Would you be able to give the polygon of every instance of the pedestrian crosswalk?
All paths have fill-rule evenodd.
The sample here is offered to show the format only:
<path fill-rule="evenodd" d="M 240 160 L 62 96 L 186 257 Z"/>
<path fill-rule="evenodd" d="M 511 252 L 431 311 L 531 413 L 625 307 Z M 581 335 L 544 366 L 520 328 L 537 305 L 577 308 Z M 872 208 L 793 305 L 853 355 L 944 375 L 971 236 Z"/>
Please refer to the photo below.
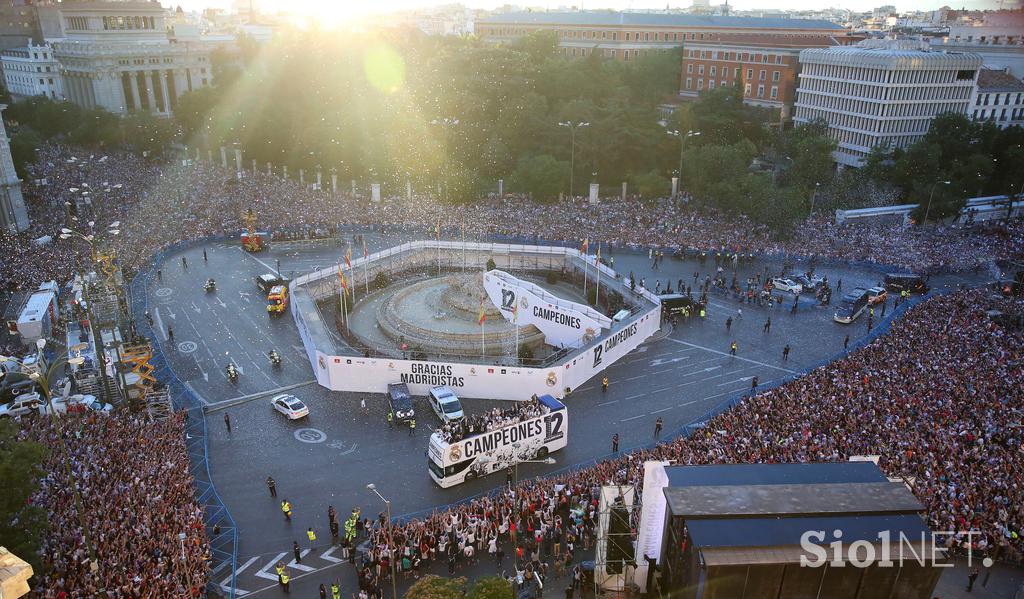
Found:
<path fill-rule="evenodd" d="M 232 577 L 229 571 L 225 571 L 227 564 L 223 564 L 214 570 L 214 581 L 223 576 L 216 584 L 223 592 L 225 597 L 231 596 L 233 587 L 234 597 L 240 597 L 261 591 L 278 583 L 278 578 L 275 567 L 278 563 L 284 563 L 293 576 L 312 573 L 345 562 L 343 558 L 333 555 L 340 548 L 335 545 L 302 550 L 299 555 L 301 562 L 295 559 L 285 562 L 286 557 L 294 553 L 290 551 L 280 552 L 275 555 L 267 554 L 238 559 L 238 566 L 234 575 L 235 582 L 232 588 Z"/>

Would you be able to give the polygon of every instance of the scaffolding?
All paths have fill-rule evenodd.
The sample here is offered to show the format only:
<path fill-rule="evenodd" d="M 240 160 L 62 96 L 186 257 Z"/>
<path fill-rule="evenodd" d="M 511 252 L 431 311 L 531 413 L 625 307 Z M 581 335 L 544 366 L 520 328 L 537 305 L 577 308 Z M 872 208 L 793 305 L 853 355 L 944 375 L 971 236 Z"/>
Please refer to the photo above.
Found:
<path fill-rule="evenodd" d="M 152 390 L 145 395 L 144 404 L 146 413 L 153 420 L 165 420 L 174 412 L 173 404 L 167 387 L 163 386 Z"/>
<path fill-rule="evenodd" d="M 639 597 L 639 587 L 635 582 L 636 568 L 634 543 L 640 522 L 642 503 L 640 494 L 634 485 L 616 485 L 601 487 L 597 518 L 594 578 L 594 593 L 606 597 Z"/>
<path fill-rule="evenodd" d="M 150 364 L 153 354 L 150 342 L 146 341 L 141 343 L 127 344 L 120 349 L 120 362 L 128 368 L 133 376 L 129 383 L 131 389 L 124 389 L 131 402 L 148 407 L 149 401 L 147 397 L 153 390 L 158 381 L 152 374 L 155 368 Z"/>

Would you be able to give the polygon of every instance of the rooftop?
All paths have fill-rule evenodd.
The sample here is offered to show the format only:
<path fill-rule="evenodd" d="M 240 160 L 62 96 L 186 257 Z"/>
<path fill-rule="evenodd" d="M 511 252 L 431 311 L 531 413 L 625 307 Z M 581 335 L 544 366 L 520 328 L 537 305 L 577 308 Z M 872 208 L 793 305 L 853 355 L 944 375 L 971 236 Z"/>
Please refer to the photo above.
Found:
<path fill-rule="evenodd" d="M 830 21 L 780 18 L 765 18 L 722 16 L 710 16 L 690 14 L 668 14 L 600 11 L 584 11 L 582 12 L 519 12 L 499 14 L 479 20 L 478 24 L 574 25 L 589 26 L 644 26 L 667 27 L 768 29 L 816 29 L 842 31 L 843 27 Z"/>
<path fill-rule="evenodd" d="M 1024 91 L 1024 82 L 1012 75 L 1002 70 L 982 68 L 979 72 L 977 83 L 978 90 L 982 92 Z"/>

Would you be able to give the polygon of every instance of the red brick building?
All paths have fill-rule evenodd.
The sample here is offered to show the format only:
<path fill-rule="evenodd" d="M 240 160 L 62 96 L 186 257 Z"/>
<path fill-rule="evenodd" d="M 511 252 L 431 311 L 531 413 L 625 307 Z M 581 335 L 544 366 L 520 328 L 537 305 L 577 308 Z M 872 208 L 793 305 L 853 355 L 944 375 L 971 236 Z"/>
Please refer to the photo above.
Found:
<path fill-rule="evenodd" d="M 852 44 L 863 38 L 843 33 L 811 35 L 796 35 L 752 32 L 747 33 L 711 33 L 702 41 L 686 41 L 684 45 L 679 91 L 682 98 L 696 98 L 703 91 L 721 87 L 739 85 L 742 89 L 745 103 L 779 110 L 781 121 L 790 121 L 796 92 L 800 50 Z"/>

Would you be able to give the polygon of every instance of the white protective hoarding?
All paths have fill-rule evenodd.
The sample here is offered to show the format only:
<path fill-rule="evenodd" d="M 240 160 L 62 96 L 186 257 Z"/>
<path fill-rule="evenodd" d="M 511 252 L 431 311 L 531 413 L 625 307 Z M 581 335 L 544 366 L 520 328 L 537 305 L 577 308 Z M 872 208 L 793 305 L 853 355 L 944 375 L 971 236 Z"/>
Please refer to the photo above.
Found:
<path fill-rule="evenodd" d="M 491 302 L 500 309 L 504 318 L 521 326 L 533 325 L 545 335 L 545 342 L 550 346 L 575 348 L 596 338 L 603 329 L 611 328 L 611 320 L 590 307 L 559 298 L 533 283 L 521 280 L 503 271 L 492 270 L 484 274 L 484 288 Z"/>
<path fill-rule="evenodd" d="M 668 486 L 668 478 L 664 468 L 672 463 L 665 461 L 646 461 L 644 465 L 644 475 L 642 499 L 643 503 L 636 547 L 635 559 L 637 566 L 634 582 L 639 586 L 641 592 L 647 592 L 646 586 L 648 570 L 648 563 L 644 556 L 654 557 L 660 565 L 664 530 L 666 502 L 663 490 Z"/>

